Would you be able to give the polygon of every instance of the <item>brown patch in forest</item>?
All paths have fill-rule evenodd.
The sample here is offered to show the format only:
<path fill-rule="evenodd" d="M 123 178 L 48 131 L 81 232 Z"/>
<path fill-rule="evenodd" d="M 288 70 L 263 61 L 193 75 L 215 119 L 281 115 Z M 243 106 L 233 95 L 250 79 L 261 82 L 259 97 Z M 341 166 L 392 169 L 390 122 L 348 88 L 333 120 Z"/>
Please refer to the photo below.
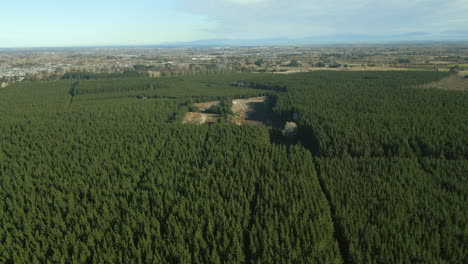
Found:
<path fill-rule="evenodd" d="M 268 116 L 269 106 L 266 101 L 268 97 L 264 96 L 263 97 L 259 97 L 243 99 L 234 99 L 232 103 L 233 103 L 232 109 L 234 116 L 232 122 L 240 125 L 245 123 L 256 124 L 264 123 L 268 121 Z"/>
<path fill-rule="evenodd" d="M 264 96 L 262 97 L 258 97 L 243 99 L 235 99 L 231 102 L 233 103 L 232 110 L 234 114 L 230 116 L 227 122 L 234 123 L 239 125 L 244 124 L 260 124 L 269 122 L 271 108 L 267 101 L 268 97 Z M 206 123 L 214 123 L 219 121 L 222 116 L 217 114 L 204 113 L 209 107 L 216 104 L 220 104 L 220 101 L 212 101 L 208 102 L 205 102 L 193 104 L 199 108 L 200 112 L 187 112 L 182 120 L 182 124 L 193 124 L 200 125 Z"/>
<path fill-rule="evenodd" d="M 206 113 L 196 112 L 187 112 L 183 119 L 182 120 L 182 124 L 189 124 L 200 125 L 206 123 L 214 123 L 218 121 L 221 116 L 217 114 Z"/>
<path fill-rule="evenodd" d="M 196 103 L 194 105 L 200 110 L 197 112 L 187 112 L 183 119 L 182 120 L 182 124 L 191 124 L 200 125 L 206 123 L 213 123 L 218 122 L 218 121 L 221 117 L 219 114 L 205 113 L 206 110 L 213 105 L 216 105 L 222 103 L 219 101 L 212 101 L 208 102 Z"/>

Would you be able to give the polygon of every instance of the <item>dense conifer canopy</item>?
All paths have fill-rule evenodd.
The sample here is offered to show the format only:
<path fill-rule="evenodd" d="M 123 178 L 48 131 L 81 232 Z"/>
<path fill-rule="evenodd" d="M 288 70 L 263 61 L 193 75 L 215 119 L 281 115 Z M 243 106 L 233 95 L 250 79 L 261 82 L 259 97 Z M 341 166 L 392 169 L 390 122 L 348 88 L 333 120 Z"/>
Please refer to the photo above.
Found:
<path fill-rule="evenodd" d="M 0 91 L 0 263 L 440 263 L 468 263 L 468 195 L 468 94 L 464 92 L 417 88 L 424 84 L 445 77 L 448 73 L 426 72 L 315 72 L 286 75 L 258 74 L 236 74 L 151 78 L 133 73 L 118 75 L 68 74 L 60 81 L 18 83 Z M 298 145 L 276 141 L 270 127 L 223 123 L 196 126 L 181 124 L 182 116 L 197 102 L 263 96 L 271 97 L 274 118 L 282 122 L 295 121 L 299 128 Z"/>

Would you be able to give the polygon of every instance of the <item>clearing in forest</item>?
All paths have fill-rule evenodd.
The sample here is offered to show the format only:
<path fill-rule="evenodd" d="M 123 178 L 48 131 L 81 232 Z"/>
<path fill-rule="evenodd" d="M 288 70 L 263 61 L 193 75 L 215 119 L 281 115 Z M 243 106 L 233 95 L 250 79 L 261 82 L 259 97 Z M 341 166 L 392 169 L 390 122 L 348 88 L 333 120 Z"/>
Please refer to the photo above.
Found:
<path fill-rule="evenodd" d="M 218 122 L 218 121 L 221 117 L 222 116 L 218 114 L 208 113 L 205 112 L 208 108 L 214 105 L 217 105 L 221 103 L 220 101 L 212 101 L 208 102 L 196 103 L 194 105 L 200 110 L 197 112 L 187 112 L 182 120 L 182 124 L 191 124 L 200 125 L 206 123 L 213 123 Z"/>
<path fill-rule="evenodd" d="M 258 97 L 243 99 L 236 99 L 232 100 L 232 109 L 233 115 L 229 117 L 227 121 L 233 123 L 240 125 L 245 123 L 254 124 L 268 123 L 269 119 L 269 115 L 271 110 L 271 106 L 268 102 L 268 97 L 264 96 L 262 97 Z M 221 104 L 221 101 L 212 101 L 208 102 L 203 102 L 194 104 L 199 110 L 199 112 L 187 112 L 182 121 L 183 124 L 196 124 L 200 125 L 206 123 L 214 123 L 219 121 L 222 117 L 221 115 L 205 112 L 208 108 L 214 105 Z"/>
<path fill-rule="evenodd" d="M 197 103 L 194 104 L 199 110 L 200 111 L 202 112 L 206 110 L 210 107 L 214 105 L 217 105 L 221 103 L 220 101 L 211 101 L 207 102 Z"/>
<path fill-rule="evenodd" d="M 187 112 L 182 121 L 182 124 L 191 124 L 200 125 L 206 123 L 213 123 L 218 122 L 218 120 L 222 117 L 218 114 L 207 113 L 197 112 Z"/>
<path fill-rule="evenodd" d="M 262 123 L 266 123 L 269 118 L 270 106 L 267 102 L 267 96 L 262 96 L 264 97 L 259 97 L 243 99 L 235 99 L 231 102 L 233 103 L 232 109 L 234 116 L 232 121 L 237 124 L 240 125 L 244 123 L 257 124 Z"/>

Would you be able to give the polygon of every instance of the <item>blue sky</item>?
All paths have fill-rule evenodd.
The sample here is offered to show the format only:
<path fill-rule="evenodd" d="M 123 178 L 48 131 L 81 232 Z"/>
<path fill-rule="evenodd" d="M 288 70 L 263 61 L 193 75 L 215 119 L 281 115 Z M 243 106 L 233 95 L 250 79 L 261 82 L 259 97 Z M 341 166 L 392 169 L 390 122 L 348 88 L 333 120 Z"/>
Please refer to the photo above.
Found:
<path fill-rule="evenodd" d="M 68 1 L 50 0 L 34 0 L 12 1 L 2 1 L 0 8 L 0 47 L 76 46 L 101 45 L 123 45 L 156 44 L 216 38 L 248 39 L 261 38 L 296 38 L 337 35 L 396 35 L 414 32 L 425 32 L 420 38 L 443 40 L 454 39 L 468 39 L 468 0 L 462 0 L 287 0 L 151 0 L 93 0 Z"/>

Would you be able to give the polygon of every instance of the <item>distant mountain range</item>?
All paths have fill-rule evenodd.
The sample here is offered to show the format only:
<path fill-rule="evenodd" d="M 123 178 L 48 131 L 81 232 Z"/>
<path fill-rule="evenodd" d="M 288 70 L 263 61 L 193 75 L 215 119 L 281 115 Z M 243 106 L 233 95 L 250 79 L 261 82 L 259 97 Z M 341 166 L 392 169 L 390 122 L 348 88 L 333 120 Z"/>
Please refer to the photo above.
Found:
<path fill-rule="evenodd" d="M 157 44 L 135 44 L 131 45 L 125 44 L 76 46 L 36 47 L 1 48 L 1 37 L 0 40 L 0 50 L 6 51 L 10 50 L 13 51 L 17 49 L 23 50 L 28 49 L 32 52 L 37 49 L 43 49 L 48 50 L 53 49 L 57 50 L 75 48 L 73 49 L 92 48 L 129 48 L 133 47 L 146 48 L 156 48 L 189 47 L 205 47 L 228 46 L 270 46 L 293 45 L 322 44 L 378 44 L 421 43 L 433 43 L 456 42 L 468 43 L 468 30 L 452 30 L 437 33 L 419 32 L 412 32 L 403 34 L 387 35 L 346 34 L 316 36 L 312 36 L 301 38 L 285 38 L 281 37 L 275 38 L 249 39 L 230 39 L 226 38 L 197 40 L 188 42 L 169 42 Z"/>
<path fill-rule="evenodd" d="M 372 35 L 358 34 L 336 35 L 332 35 L 298 38 L 275 38 L 253 39 L 210 39 L 187 42 L 165 43 L 161 45 L 176 46 L 246 46 L 269 45 L 283 45 L 316 44 L 324 44 L 367 43 L 380 43 L 403 42 L 418 42 L 420 41 L 427 42 L 464 41 L 468 41 L 468 31 L 447 31 L 436 34 L 423 32 L 415 32 L 393 35 Z"/>

